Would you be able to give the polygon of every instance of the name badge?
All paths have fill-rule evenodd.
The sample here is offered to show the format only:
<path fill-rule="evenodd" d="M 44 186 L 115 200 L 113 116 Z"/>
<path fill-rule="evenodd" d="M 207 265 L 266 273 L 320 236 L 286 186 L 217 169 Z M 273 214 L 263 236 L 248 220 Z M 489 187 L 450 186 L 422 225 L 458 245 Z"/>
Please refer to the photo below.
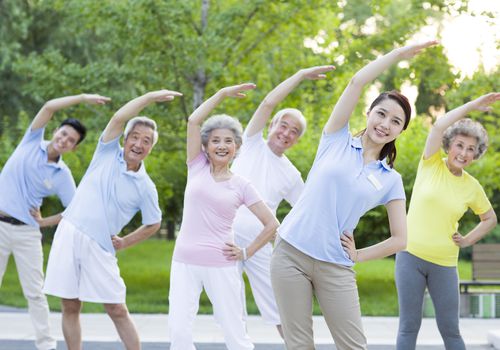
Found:
<path fill-rule="evenodd" d="M 372 174 L 369 174 L 367 178 L 370 182 L 375 188 L 378 191 L 382 189 L 383 187 L 379 180 Z"/>
<path fill-rule="evenodd" d="M 45 178 L 43 182 L 45 186 L 45 187 L 50 190 L 53 187 L 51 182 L 49 181 L 51 180 L 46 179 Z"/>

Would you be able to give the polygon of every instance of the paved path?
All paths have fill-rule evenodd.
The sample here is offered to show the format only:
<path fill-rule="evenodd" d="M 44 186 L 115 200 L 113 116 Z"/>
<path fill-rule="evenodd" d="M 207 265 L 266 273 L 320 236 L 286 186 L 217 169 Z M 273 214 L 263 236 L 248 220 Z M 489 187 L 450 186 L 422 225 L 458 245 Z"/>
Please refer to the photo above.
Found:
<path fill-rule="evenodd" d="M 25 310 L 0 307 L 0 350 L 35 350 L 33 343 L 34 336 L 29 317 Z M 119 339 L 111 321 L 105 314 L 82 314 L 81 318 L 84 342 L 84 350 L 100 350 L 123 349 L 119 343 Z M 162 314 L 132 314 L 143 344 L 143 350 L 168 349 L 169 338 L 167 330 L 168 324 L 168 315 Z M 363 317 L 363 323 L 370 350 L 394 350 L 398 319 L 394 317 Z M 500 319 L 461 319 L 461 328 L 463 336 L 469 350 L 480 350 L 493 349 L 488 345 L 493 342 L 487 338 L 491 331 L 500 332 Z M 194 338 L 198 345 L 198 350 L 220 350 L 225 349 L 222 332 L 211 315 L 198 315 L 194 327 Z M 250 316 L 248 320 L 248 331 L 251 338 L 256 343 L 256 350 L 283 350 L 284 346 L 275 328 L 262 322 L 259 316 Z M 436 350 L 444 348 L 434 320 L 425 318 L 418 339 L 418 350 Z M 328 329 L 322 317 L 314 317 L 314 332 L 318 350 L 335 349 Z M 60 326 L 61 314 L 53 312 L 50 317 L 52 331 L 58 342 L 58 350 L 67 349 L 64 345 Z"/>

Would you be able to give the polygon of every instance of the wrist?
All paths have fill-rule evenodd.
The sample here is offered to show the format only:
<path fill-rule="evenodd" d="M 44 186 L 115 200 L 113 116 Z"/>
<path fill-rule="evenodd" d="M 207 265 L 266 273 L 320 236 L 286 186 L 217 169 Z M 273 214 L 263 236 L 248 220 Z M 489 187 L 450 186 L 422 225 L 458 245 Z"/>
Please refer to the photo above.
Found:
<path fill-rule="evenodd" d="M 242 260 L 244 261 L 248 259 L 247 250 L 247 248 L 242 248 L 242 255 L 243 259 Z"/>

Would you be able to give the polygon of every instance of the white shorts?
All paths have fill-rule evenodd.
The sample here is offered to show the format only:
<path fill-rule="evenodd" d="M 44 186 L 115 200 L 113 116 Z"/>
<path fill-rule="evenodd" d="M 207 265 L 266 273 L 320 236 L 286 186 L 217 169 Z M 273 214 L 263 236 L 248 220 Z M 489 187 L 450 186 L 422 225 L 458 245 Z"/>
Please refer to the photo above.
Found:
<path fill-rule="evenodd" d="M 62 219 L 57 228 L 52 245 L 47 266 L 45 283 L 43 293 L 66 299 L 77 299 L 90 302 L 116 304 L 125 304 L 126 287 L 121 277 L 116 257 L 99 246 L 96 242 L 80 231 L 67 220 Z"/>

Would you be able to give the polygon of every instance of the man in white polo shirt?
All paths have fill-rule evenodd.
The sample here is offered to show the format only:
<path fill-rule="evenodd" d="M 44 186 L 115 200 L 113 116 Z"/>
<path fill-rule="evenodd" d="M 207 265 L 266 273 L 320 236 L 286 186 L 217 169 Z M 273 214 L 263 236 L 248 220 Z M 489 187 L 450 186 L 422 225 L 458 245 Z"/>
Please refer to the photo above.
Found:
<path fill-rule="evenodd" d="M 28 302 L 28 309 L 35 331 L 35 343 L 38 350 L 56 349 L 56 340 L 50 335 L 49 322 L 49 310 L 46 298 L 42 291 L 43 283 L 43 256 L 40 227 L 54 225 L 60 220 L 60 213 L 39 221 L 31 215 L 30 211 L 37 212 L 44 198 L 56 194 L 66 208 L 75 193 L 75 184 L 70 170 L 62 160 L 62 155 L 73 150 L 85 137 L 86 129 L 77 119 L 65 119 L 54 132 L 50 141 L 44 140 L 45 127 L 51 119 L 56 111 L 81 103 L 104 104 L 109 98 L 97 95 L 83 94 L 82 95 L 62 97 L 47 101 L 34 118 L 21 141 L 5 164 L 0 174 L 0 286 L 11 252 L 14 256 L 17 270 L 24 295 Z"/>
<path fill-rule="evenodd" d="M 251 181 L 271 210 L 275 213 L 280 203 L 284 199 L 293 206 L 298 199 L 304 186 L 300 173 L 283 153 L 294 145 L 306 130 L 306 120 L 299 110 L 292 108 L 283 109 L 277 112 L 273 118 L 269 127 L 267 141 L 263 137 L 263 131 L 275 107 L 302 81 L 308 79 L 315 80 L 325 78 L 324 73 L 333 70 L 332 66 L 310 68 L 301 70 L 280 84 L 267 95 L 255 112 L 245 130 L 243 137 L 243 144 L 232 166 L 233 171 Z M 240 271 L 245 271 L 250 282 L 255 301 L 263 318 L 267 323 L 275 325 L 282 337 L 281 323 L 270 279 L 270 262 L 272 251 L 271 242 L 262 248 L 249 259 L 240 262 Z M 262 225 L 248 209 L 241 207 L 238 211 L 233 226 L 236 244 L 243 248 L 249 245 L 262 230 Z M 243 302 L 245 299 L 245 289 L 242 293 Z"/>
<path fill-rule="evenodd" d="M 62 298 L 62 310 L 63 314 L 62 327 L 68 350 L 81 349 L 81 331 L 79 316 L 83 301 L 102 303 L 111 318 L 126 349 L 140 349 L 139 337 L 125 305 L 126 288 L 120 274 L 115 255 L 115 250 L 127 248 L 149 237 L 160 228 L 161 214 L 158 203 L 158 195 L 154 184 L 147 174 L 143 161 L 151 151 L 158 138 L 155 121 L 145 117 L 135 117 L 140 111 L 151 103 L 169 101 L 182 94 L 173 91 L 162 90 L 147 93 L 127 103 L 114 114 L 101 136 L 92 160 L 79 186 L 71 203 L 63 213 L 63 217 L 57 229 L 48 262 L 44 292 Z M 116 236 L 138 211 L 142 213 L 142 226 L 123 238 Z M 124 145 L 122 150 L 119 142 L 123 132 Z"/>

